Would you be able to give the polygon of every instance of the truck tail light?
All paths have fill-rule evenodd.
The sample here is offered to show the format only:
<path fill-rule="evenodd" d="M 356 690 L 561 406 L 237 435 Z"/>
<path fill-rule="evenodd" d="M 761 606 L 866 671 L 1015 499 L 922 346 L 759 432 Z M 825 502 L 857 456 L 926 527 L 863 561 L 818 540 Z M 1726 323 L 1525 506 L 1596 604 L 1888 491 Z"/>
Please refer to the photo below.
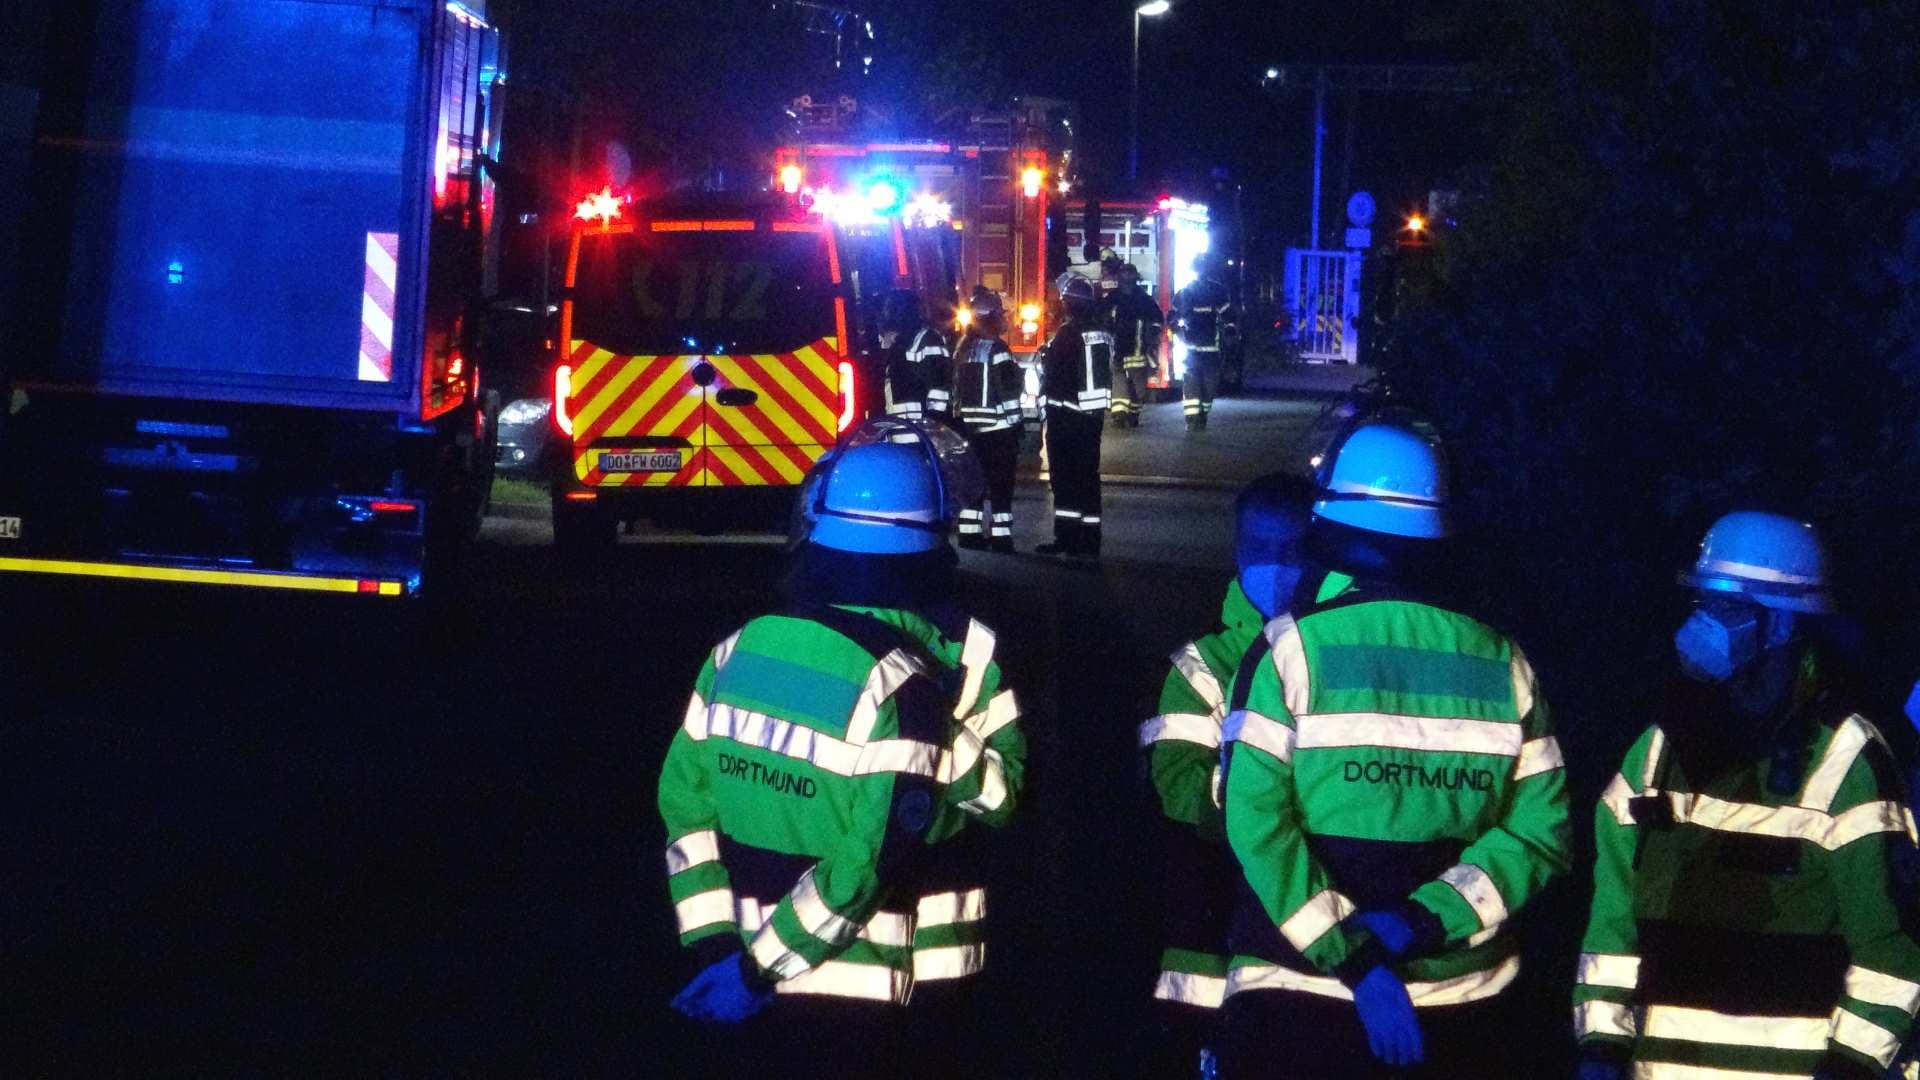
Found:
<path fill-rule="evenodd" d="M 838 364 L 839 384 L 842 406 L 838 420 L 837 431 L 843 433 L 851 427 L 856 416 L 856 382 L 854 366 L 850 361 L 843 360 Z"/>
<path fill-rule="evenodd" d="M 561 433 L 571 438 L 574 432 L 573 419 L 569 410 L 569 406 L 572 388 L 572 367 L 566 363 L 556 366 L 554 377 L 552 416 Z"/>

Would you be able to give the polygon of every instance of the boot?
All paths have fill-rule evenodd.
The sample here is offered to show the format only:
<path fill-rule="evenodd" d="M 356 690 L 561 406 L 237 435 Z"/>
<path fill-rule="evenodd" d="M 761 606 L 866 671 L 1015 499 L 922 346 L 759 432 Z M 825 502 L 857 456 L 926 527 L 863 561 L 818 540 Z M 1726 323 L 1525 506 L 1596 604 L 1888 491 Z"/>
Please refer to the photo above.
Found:
<path fill-rule="evenodd" d="M 995 537 L 990 540 L 989 545 L 990 550 L 996 553 L 1011 554 L 1016 551 L 1012 537 Z"/>
<path fill-rule="evenodd" d="M 977 533 L 960 533 L 957 542 L 960 548 L 970 550 L 986 550 L 988 546 L 987 540 L 981 535 Z"/>

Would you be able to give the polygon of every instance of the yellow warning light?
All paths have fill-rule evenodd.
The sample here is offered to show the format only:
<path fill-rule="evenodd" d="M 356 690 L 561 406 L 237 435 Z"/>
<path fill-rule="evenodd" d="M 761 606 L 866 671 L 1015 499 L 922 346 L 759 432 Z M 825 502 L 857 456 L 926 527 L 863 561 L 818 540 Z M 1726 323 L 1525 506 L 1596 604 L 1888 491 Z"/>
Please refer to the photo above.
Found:
<path fill-rule="evenodd" d="M 1028 198 L 1037 198 L 1043 189 L 1045 179 L 1045 170 L 1038 167 L 1028 167 L 1022 173 L 1022 185 L 1024 193 Z"/>

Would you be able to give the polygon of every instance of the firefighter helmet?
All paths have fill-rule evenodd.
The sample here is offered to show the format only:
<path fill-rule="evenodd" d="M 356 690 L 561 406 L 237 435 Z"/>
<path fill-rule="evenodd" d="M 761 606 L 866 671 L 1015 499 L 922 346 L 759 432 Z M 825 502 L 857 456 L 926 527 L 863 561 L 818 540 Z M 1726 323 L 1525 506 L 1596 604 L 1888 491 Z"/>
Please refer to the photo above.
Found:
<path fill-rule="evenodd" d="M 1833 610 L 1826 553 L 1821 539 L 1811 525 L 1780 514 L 1738 510 L 1720 517 L 1706 533 L 1693 568 L 1679 577 L 1680 583 L 1700 590 L 1739 595 L 1765 607 L 1786 611 L 1819 613 Z"/>
<path fill-rule="evenodd" d="M 1451 533 L 1448 509 L 1448 468 L 1439 444 L 1409 427 L 1391 423 L 1369 422 L 1354 429 L 1331 453 L 1331 460 L 1322 465 L 1313 513 L 1319 518 L 1366 531 L 1419 539 L 1439 539 Z"/>
<path fill-rule="evenodd" d="M 999 336 L 1005 332 L 1006 325 L 1004 304 L 998 292 L 977 287 L 969 304 L 971 316 L 970 328 L 989 336 Z"/>
<path fill-rule="evenodd" d="M 1081 275 L 1069 272 L 1061 275 L 1056 284 L 1059 297 L 1070 315 L 1085 317 L 1093 311 L 1097 302 L 1097 295 L 1093 282 Z"/>

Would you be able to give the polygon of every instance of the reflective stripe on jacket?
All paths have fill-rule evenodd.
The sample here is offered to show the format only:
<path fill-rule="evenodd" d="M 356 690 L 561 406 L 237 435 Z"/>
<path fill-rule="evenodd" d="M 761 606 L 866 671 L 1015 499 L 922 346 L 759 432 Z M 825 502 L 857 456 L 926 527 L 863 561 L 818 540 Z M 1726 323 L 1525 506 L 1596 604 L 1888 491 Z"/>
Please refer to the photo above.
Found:
<path fill-rule="evenodd" d="M 1632 747 L 1597 808 L 1595 890 L 1573 997 L 1577 1038 L 1590 1050 L 1634 1059 L 1637 1076 L 1681 1075 L 1686 1068 L 1808 1076 L 1825 1064 L 1839 1065 L 1845 1075 L 1881 1075 L 1908 1034 L 1920 999 L 1920 948 L 1902 927 L 1903 892 L 1889 876 L 1896 855 L 1912 854 L 1912 821 L 1887 747 L 1871 722 L 1836 709 L 1827 721 L 1811 725 L 1799 780 L 1784 795 L 1771 789 L 1772 755 L 1759 751 L 1710 778 L 1689 778 L 1659 725 L 1649 728 Z"/>
<path fill-rule="evenodd" d="M 1042 391 L 1046 404 L 1075 411 L 1105 413 L 1111 405 L 1112 359 L 1114 355 L 1113 335 L 1086 322 L 1070 321 L 1059 329 L 1045 347 L 1042 360 Z"/>
<path fill-rule="evenodd" d="M 1231 296 L 1224 284 L 1214 279 L 1202 278 L 1190 284 L 1176 295 L 1174 305 L 1181 340 L 1192 351 L 1218 351 L 1222 348 L 1225 326 L 1230 320 Z"/>
<path fill-rule="evenodd" d="M 1123 289 L 1115 291 L 1107 302 L 1105 317 L 1112 330 L 1116 355 L 1121 358 L 1125 367 L 1146 367 L 1157 357 L 1164 321 L 1159 305 L 1144 291 L 1137 288 L 1131 293 Z"/>
<path fill-rule="evenodd" d="M 1158 714 L 1140 726 L 1139 738 L 1160 807 L 1166 918 L 1160 974 L 1154 990 L 1155 998 L 1216 1009 L 1224 1000 L 1228 962 L 1227 927 L 1232 900 L 1233 860 L 1225 842 L 1217 789 L 1220 740 L 1232 678 L 1242 655 L 1258 636 L 1264 621 L 1235 580 L 1222 603 L 1221 630 L 1176 649 L 1163 684 Z"/>
<path fill-rule="evenodd" d="M 938 859 L 916 883 L 915 927 L 912 944 L 915 982 L 966 978 L 983 970 L 986 960 L 985 921 L 988 901 L 981 861 L 991 857 L 992 832 L 1011 821 L 1025 785 L 1026 737 L 1019 724 L 1020 707 L 997 662 L 997 635 L 983 623 L 944 612 L 928 617 L 898 610 L 856 609 L 891 624 L 920 641 L 944 672 L 955 705 L 936 779 L 942 784 L 946 811 L 936 821 L 931 833 Z"/>
<path fill-rule="evenodd" d="M 1395 965 L 1421 1006 L 1477 1000 L 1498 992 L 1513 978 L 1515 943 L 1500 933 L 1508 918 L 1567 866 L 1569 843 L 1563 761 L 1532 671 L 1519 649 L 1494 630 L 1464 615 L 1335 576 L 1318 606 L 1297 618 L 1283 615 L 1268 623 L 1239 670 L 1224 733 L 1226 833 L 1241 870 L 1233 932 L 1235 977 L 1228 993 L 1264 986 L 1338 996 L 1343 962 L 1360 956 L 1370 937 L 1345 920 L 1356 912 L 1413 903 L 1437 919 L 1442 941 L 1430 954 Z"/>
<path fill-rule="evenodd" d="M 887 350 L 883 387 L 885 412 L 889 415 L 919 417 L 928 413 L 945 414 L 950 404 L 951 359 L 944 335 L 932 328 L 921 328 L 901 347 Z"/>
<path fill-rule="evenodd" d="M 966 654 L 965 643 L 951 644 L 951 662 L 922 647 L 915 629 L 931 625 L 912 613 L 822 608 L 815 616 L 780 615 L 758 618 L 718 646 L 707 660 L 662 771 L 658 804 L 668 832 L 668 884 L 684 945 L 706 952 L 744 949 L 777 990 L 904 1002 L 912 990 L 919 882 L 941 858 L 936 846 L 979 817 L 1010 814 L 1024 759 L 1024 743 L 1011 721 L 1018 709 L 993 668 L 953 679 L 945 669 Z M 988 752 L 979 732 L 997 722 L 998 748 Z M 974 694 L 963 700 L 948 683 Z"/>
<path fill-rule="evenodd" d="M 984 433 L 1018 427 L 1022 421 L 1020 399 L 1023 387 L 1023 375 L 1005 340 L 968 335 L 955 347 L 953 384 L 955 413 L 969 432 Z"/>

